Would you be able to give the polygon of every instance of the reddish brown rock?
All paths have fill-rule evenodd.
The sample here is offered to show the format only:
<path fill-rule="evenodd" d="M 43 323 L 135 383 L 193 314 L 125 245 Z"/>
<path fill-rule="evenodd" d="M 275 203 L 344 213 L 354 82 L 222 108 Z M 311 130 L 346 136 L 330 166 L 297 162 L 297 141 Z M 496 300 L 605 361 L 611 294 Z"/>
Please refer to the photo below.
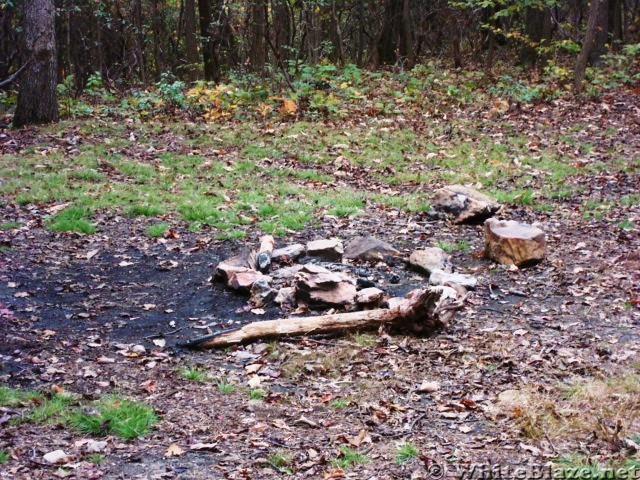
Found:
<path fill-rule="evenodd" d="M 240 254 L 222 261 L 216 266 L 214 278 L 219 279 L 224 282 L 228 282 L 232 275 L 231 274 L 252 271 L 255 264 L 256 253 L 247 249 Z"/>
<path fill-rule="evenodd" d="M 515 265 L 519 267 L 535 264 L 544 258 L 546 246 L 545 235 L 542 230 L 534 226 L 514 221 L 501 221 L 494 219 L 490 219 L 485 222 L 485 257 L 505 265 Z"/>
<path fill-rule="evenodd" d="M 434 207 L 443 211 L 452 216 L 455 223 L 475 222 L 483 220 L 495 214 L 500 208 L 500 204 L 487 195 L 467 187 L 460 185 L 452 185 L 437 190 L 432 201 Z"/>
<path fill-rule="evenodd" d="M 298 274 L 296 278 L 296 297 L 311 306 L 322 307 L 341 306 L 353 304 L 355 302 L 356 292 L 355 282 L 346 275 L 339 272 L 317 273 L 308 273 L 303 271 Z"/>
<path fill-rule="evenodd" d="M 264 279 L 270 282 L 271 278 L 255 270 L 246 270 L 248 271 L 233 272 L 230 276 L 227 283 L 230 288 L 237 290 L 250 290 L 253 285 L 256 281 Z"/>
<path fill-rule="evenodd" d="M 329 261 L 335 261 L 340 260 L 344 251 L 343 246 L 341 241 L 337 239 L 325 239 L 321 240 L 310 241 L 307 245 L 307 255 L 319 257 Z"/>

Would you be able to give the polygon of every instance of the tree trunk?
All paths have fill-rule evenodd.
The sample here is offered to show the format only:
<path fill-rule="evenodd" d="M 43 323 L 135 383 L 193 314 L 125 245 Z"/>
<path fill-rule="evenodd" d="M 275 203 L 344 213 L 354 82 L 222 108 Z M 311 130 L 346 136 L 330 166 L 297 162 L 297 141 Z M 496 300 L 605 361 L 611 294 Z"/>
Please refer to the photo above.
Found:
<path fill-rule="evenodd" d="M 391 64 L 395 63 L 399 60 L 406 61 L 408 56 L 411 44 L 411 31 L 408 4 L 405 0 L 389 0 L 384 13 L 385 19 L 381 35 L 377 45 L 378 55 L 378 59 L 381 64 Z"/>
<path fill-rule="evenodd" d="M 525 15 L 525 43 L 520 52 L 520 61 L 526 68 L 533 69 L 536 65 L 541 66 L 540 63 L 544 64 L 545 55 L 540 56 L 539 47 L 545 46 L 551 38 L 552 30 L 552 20 L 550 7 L 543 5 L 527 7 Z"/>
<path fill-rule="evenodd" d="M 134 54 L 138 67 L 140 79 L 144 85 L 147 81 L 146 68 L 146 62 L 144 50 L 144 32 L 142 18 L 142 4 L 141 0 L 135 0 L 132 7 L 133 21 L 135 28 L 135 54 Z"/>
<path fill-rule="evenodd" d="M 398 304 L 392 308 L 332 314 L 299 318 L 295 317 L 249 323 L 237 329 L 199 338 L 189 342 L 183 346 L 197 349 L 222 347 L 244 343 L 259 339 L 271 338 L 289 335 L 300 335 L 341 332 L 354 329 L 359 330 L 375 328 L 386 323 L 393 322 L 422 335 L 431 334 L 444 327 L 454 318 L 456 310 L 462 307 L 464 299 L 458 299 L 455 291 L 449 287 L 430 287 L 412 291 Z"/>
<path fill-rule="evenodd" d="M 251 70 L 255 72 L 261 72 L 267 61 L 267 45 L 265 36 L 267 31 L 267 6 L 264 0 L 253 0 L 250 8 L 249 31 L 249 65 Z"/>
<path fill-rule="evenodd" d="M 289 11 L 288 0 L 272 0 L 272 9 L 274 45 L 280 61 L 285 65 L 287 60 L 290 58 L 291 38 L 291 20 Z"/>
<path fill-rule="evenodd" d="M 162 29 L 161 16 L 161 8 L 159 4 L 159 0 L 152 0 L 152 23 L 153 39 L 154 57 L 156 76 L 159 79 L 164 69 L 164 65 L 162 51 L 161 31 Z"/>
<path fill-rule="evenodd" d="M 574 83 L 576 91 L 581 92 L 583 88 L 583 84 L 586 68 L 589 63 L 594 63 L 604 51 L 604 43 L 606 38 L 608 14 L 608 0 L 591 0 L 591 7 L 588 22 L 587 29 L 580 53 L 577 60 L 574 71 Z M 604 31 L 604 38 L 601 32 Z"/>
<path fill-rule="evenodd" d="M 609 0 L 609 31 L 612 37 L 612 49 L 619 50 L 624 39 L 623 24 L 623 17 L 622 0 Z"/>
<path fill-rule="evenodd" d="M 197 80 L 198 74 L 197 63 L 198 65 L 197 37 L 195 11 L 195 0 L 185 0 L 185 10 L 184 14 L 185 22 L 185 46 L 187 66 L 187 77 L 190 82 Z"/>
<path fill-rule="evenodd" d="M 14 128 L 34 123 L 45 123 L 58 120 L 59 116 L 56 92 L 57 79 L 57 58 L 55 34 L 55 8 L 52 0 L 26 0 L 24 8 L 24 43 L 25 61 L 29 62 L 21 80 L 15 115 L 13 121 Z"/>
<path fill-rule="evenodd" d="M 204 68 L 204 73 L 206 81 L 218 81 L 220 77 L 220 64 L 217 49 L 217 44 L 213 32 L 213 20 L 211 0 L 198 0 L 200 24 L 202 43 L 202 48 Z"/>

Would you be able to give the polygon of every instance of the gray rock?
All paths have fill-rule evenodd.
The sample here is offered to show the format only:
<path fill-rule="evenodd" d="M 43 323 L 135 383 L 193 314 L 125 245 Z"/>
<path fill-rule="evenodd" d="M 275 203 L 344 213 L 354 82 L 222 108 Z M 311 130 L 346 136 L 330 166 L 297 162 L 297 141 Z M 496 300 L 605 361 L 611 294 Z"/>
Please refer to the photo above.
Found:
<path fill-rule="evenodd" d="M 361 290 L 357 292 L 355 299 L 357 304 L 366 305 L 376 306 L 382 302 L 384 296 L 384 292 L 380 289 L 375 287 L 369 287 Z"/>
<path fill-rule="evenodd" d="M 276 249 L 272 252 L 271 257 L 274 261 L 293 261 L 301 257 L 305 253 L 305 249 L 304 245 L 300 244 L 293 244 L 282 248 Z"/>
<path fill-rule="evenodd" d="M 249 302 L 254 308 L 258 308 L 266 306 L 274 299 L 276 292 L 271 288 L 270 279 L 269 277 L 263 276 L 255 281 L 251 287 L 251 295 Z"/>
<path fill-rule="evenodd" d="M 279 289 L 279 290 L 274 300 L 274 302 L 280 305 L 295 305 L 296 301 L 295 299 L 296 289 L 293 287 L 283 287 Z"/>
<path fill-rule="evenodd" d="M 429 285 L 435 285 L 456 284 L 473 289 L 477 284 L 477 280 L 474 276 L 465 274 L 451 273 L 445 272 L 441 270 L 434 270 L 429 277 Z"/>
<path fill-rule="evenodd" d="M 436 247 L 429 247 L 429 248 L 414 251 L 410 256 L 409 263 L 415 269 L 429 274 L 437 269 L 445 272 L 451 272 L 452 269 L 450 261 L 450 257 L 443 249 Z"/>
<path fill-rule="evenodd" d="M 340 260 L 344 251 L 342 242 L 337 239 L 324 239 L 309 242 L 307 245 L 307 254 L 310 256 L 320 257 L 329 261 L 333 261 Z"/>
<path fill-rule="evenodd" d="M 357 237 L 348 242 L 345 248 L 344 256 L 349 259 L 368 260 L 382 260 L 386 256 L 394 256 L 399 254 L 398 250 L 388 243 L 370 236 L 366 236 L 362 237 Z"/>
<path fill-rule="evenodd" d="M 499 203 L 489 196 L 467 187 L 460 185 L 452 185 L 437 190 L 432 201 L 433 205 L 437 208 L 452 216 L 455 223 L 473 222 L 483 220 L 495 214 L 501 207 Z"/>

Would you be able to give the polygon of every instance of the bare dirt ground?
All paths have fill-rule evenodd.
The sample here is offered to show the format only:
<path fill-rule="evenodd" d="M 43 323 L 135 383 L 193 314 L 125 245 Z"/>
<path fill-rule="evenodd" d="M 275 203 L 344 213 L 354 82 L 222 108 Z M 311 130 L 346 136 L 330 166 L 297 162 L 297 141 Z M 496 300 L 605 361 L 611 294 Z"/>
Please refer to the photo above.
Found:
<path fill-rule="evenodd" d="M 101 463 L 88 462 L 80 434 L 57 425 L 10 422 L 19 413 L 5 408 L 0 423 L 0 447 L 11 452 L 12 459 L 0 467 L 0 478 L 209 479 L 322 478 L 390 479 L 442 477 L 433 465 L 445 467 L 447 476 L 459 476 L 469 464 L 541 465 L 568 453 L 605 461 L 630 455 L 615 440 L 616 423 L 569 435 L 546 430 L 537 423 L 537 411 L 553 416 L 558 386 L 589 379 L 613 379 L 640 374 L 640 234 L 640 206 L 620 203 L 622 196 L 639 193 L 640 173 L 632 170 L 578 176 L 566 186 L 574 192 L 555 203 L 551 211 L 536 211 L 525 205 L 507 205 L 501 217 L 540 223 L 547 234 L 548 257 L 532 268 L 510 271 L 482 259 L 483 235 L 481 225 L 452 225 L 445 220 L 388 209 L 368 209 L 365 214 L 345 219 L 323 218 L 315 229 L 277 239 L 279 245 L 334 236 L 347 240 L 364 232 L 387 241 L 406 254 L 437 239 L 455 243 L 466 239 L 470 248 L 453 252 L 455 270 L 477 276 L 479 284 L 449 330 L 425 339 L 400 333 L 283 339 L 219 351 L 190 352 L 179 347 L 180 342 L 235 323 L 280 316 L 274 307 L 261 318 L 242 310 L 246 299 L 209 282 L 216 262 L 238 251 L 245 241 L 215 240 L 209 231 L 180 231 L 177 238 L 151 239 L 144 235 L 144 220 L 105 215 L 98 233 L 91 235 L 53 232 L 42 227 L 46 207 L 3 205 L 2 221 L 25 220 L 24 227 L 0 232 L 0 362 L 3 383 L 48 392 L 54 385 L 90 398 L 111 391 L 153 405 L 162 420 L 149 436 L 129 442 L 109 436 Z M 536 122 L 583 122 L 594 125 L 593 136 L 609 127 L 616 131 L 599 150 L 578 156 L 586 160 L 620 144 L 637 166 L 640 138 L 637 95 L 567 110 L 548 106 L 544 112 L 511 112 L 508 122 L 537 141 Z M 549 400 L 547 405 L 505 407 L 498 402 L 499 393 L 512 390 L 529 392 Z M 179 373 L 185 366 L 199 366 L 234 385 L 231 392 L 223 392 L 215 382 L 190 382 Z M 585 219 L 579 207 L 589 200 L 614 202 L 604 219 Z M 397 447 L 410 442 L 418 448 L 420 457 L 404 464 L 396 462 Z M 401 278 L 397 291 L 420 282 L 422 277 L 398 265 L 391 268 Z M 59 449 L 72 456 L 70 464 L 50 466 L 41 459 L 44 453 Z M 339 463 L 344 445 L 366 455 L 367 460 L 349 465 Z M 632 434 L 640 435 L 638 409 L 619 419 Z M 250 400 L 249 389 L 263 389 L 265 398 Z M 277 451 L 291 456 L 280 466 L 273 459 Z M 143 344 L 145 353 L 133 353 L 127 345 Z M 419 391 L 425 380 L 438 385 L 429 391 Z M 626 218 L 635 228 L 618 227 Z M 577 415 L 588 418 L 593 413 L 587 409 Z"/>

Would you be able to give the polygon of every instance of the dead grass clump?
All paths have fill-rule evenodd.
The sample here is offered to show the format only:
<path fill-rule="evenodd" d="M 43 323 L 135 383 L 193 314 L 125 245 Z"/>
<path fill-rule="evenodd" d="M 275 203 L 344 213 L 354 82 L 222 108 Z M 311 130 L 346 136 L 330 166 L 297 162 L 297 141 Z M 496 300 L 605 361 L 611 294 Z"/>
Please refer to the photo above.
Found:
<path fill-rule="evenodd" d="M 603 379 L 579 379 L 569 384 L 561 384 L 545 393 L 523 390 L 509 390 L 501 393 L 494 408 L 494 413 L 498 416 L 507 416 L 516 421 L 523 435 L 534 440 L 544 438 L 552 440 L 558 445 L 562 445 L 564 441 L 575 444 L 576 441 L 591 443 L 595 441 L 606 442 L 614 452 L 618 449 L 622 440 L 636 438 L 640 433 L 640 376 L 632 373 Z"/>

